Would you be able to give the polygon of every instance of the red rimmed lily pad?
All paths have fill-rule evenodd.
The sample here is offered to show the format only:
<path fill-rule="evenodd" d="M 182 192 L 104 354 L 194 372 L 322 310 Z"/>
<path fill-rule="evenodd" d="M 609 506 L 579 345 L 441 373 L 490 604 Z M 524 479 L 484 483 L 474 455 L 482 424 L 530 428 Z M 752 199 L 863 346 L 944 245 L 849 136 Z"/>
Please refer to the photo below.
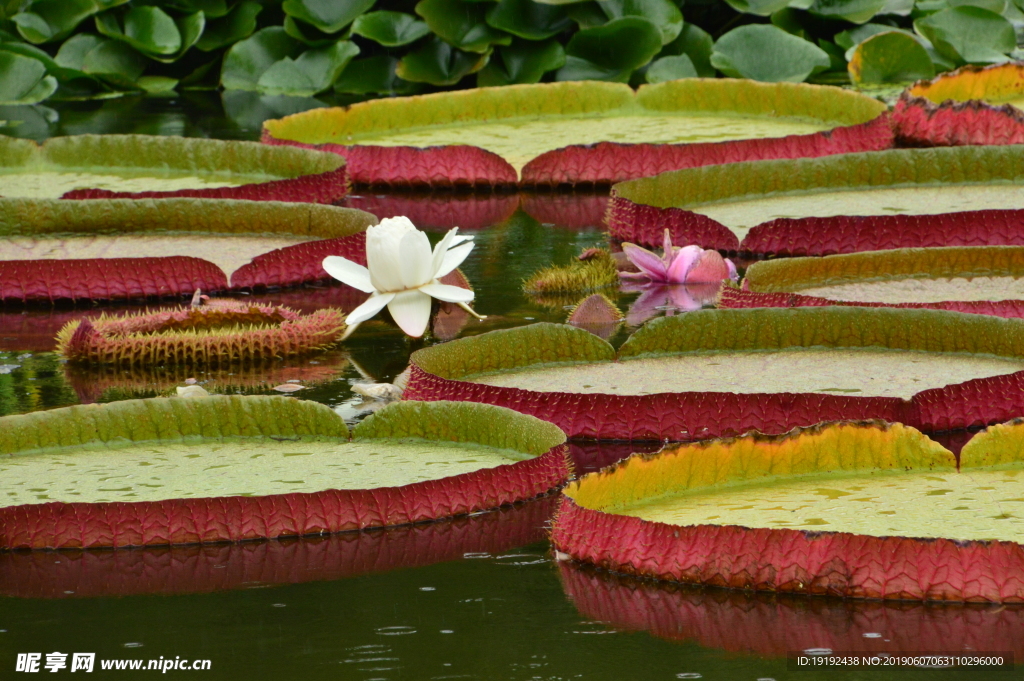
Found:
<path fill-rule="evenodd" d="M 903 144 L 922 146 L 1016 144 L 1024 143 L 1024 64 L 1017 61 L 987 66 L 969 65 L 929 80 L 916 83 L 905 91 L 897 102 L 893 115 L 897 136 Z"/>
<path fill-rule="evenodd" d="M 959 471 L 955 456 L 917 431 L 904 425 L 860 422 L 818 426 L 777 437 L 754 436 L 680 446 L 653 456 L 638 455 L 615 467 L 585 476 L 566 488 L 551 536 L 555 547 L 573 558 L 613 570 L 671 581 L 756 590 L 877 599 L 1024 603 L 1024 547 L 1020 543 L 1020 520 L 1003 506 L 1020 498 L 1021 445 L 1020 426 L 1000 427 L 1001 443 L 987 433 L 977 436 L 961 453 Z"/>
<path fill-rule="evenodd" d="M 725 286 L 718 305 L 725 308 L 767 307 L 799 307 L 835 305 L 940 309 L 1013 318 L 1024 318 L 1024 247 L 998 246 L 994 247 L 912 249 L 892 250 L 829 256 L 822 258 L 787 258 L 756 262 L 747 269 L 742 290 Z"/>
<path fill-rule="evenodd" d="M 1024 412 L 1024 372 L 1024 322 L 974 315 L 958 315 L 942 311 L 844 307 L 787 309 L 705 310 L 653 320 L 638 331 L 616 353 L 608 343 L 585 331 L 567 326 L 540 324 L 466 338 L 414 352 L 406 399 L 475 401 L 505 406 L 553 422 L 573 438 L 685 441 L 737 435 L 753 430 L 775 434 L 824 421 L 876 418 L 905 423 L 929 432 L 959 429 L 1003 421 Z"/>
<path fill-rule="evenodd" d="M 826 132 L 838 126 L 859 126 L 884 113 L 884 105 L 858 94 L 833 88 L 788 83 L 758 83 L 744 80 L 686 79 L 644 86 L 635 92 L 626 84 L 582 81 L 478 89 L 363 102 L 345 108 L 317 109 L 264 123 L 264 142 L 306 145 L 345 155 L 353 184 L 375 186 L 493 186 L 521 182 L 532 185 L 607 184 L 619 179 L 698 163 L 701 155 L 713 163 L 720 153 L 724 159 L 792 157 L 891 147 L 891 131 L 886 120 L 833 135 Z M 714 159 L 702 145 L 695 153 L 682 144 L 773 138 L 774 142 L 715 147 Z M 652 144 L 675 144 L 675 149 L 653 151 Z"/>
<path fill-rule="evenodd" d="M 362 230 L 377 221 L 372 215 L 351 209 L 311 204 L 177 198 L 154 200 L 113 199 L 77 202 L 43 199 L 0 199 L 0 301 L 13 303 L 138 299 L 191 296 L 197 288 L 212 294 L 231 287 L 228 275 L 238 269 L 242 288 L 281 282 L 291 285 L 305 282 L 303 273 L 276 266 L 270 256 L 267 270 L 259 256 L 280 247 L 324 239 L 329 247 L 342 255 L 364 251 Z M 192 257 L 199 251 L 205 259 Z"/>
<path fill-rule="evenodd" d="M 348 532 L 327 536 L 229 544 L 134 548 L 115 551 L 103 550 L 62 551 L 57 561 L 51 552 L 30 551 L 0 552 L 0 595 L 18 598 L 70 599 L 154 594 L 171 595 L 269 587 L 336 580 L 460 559 L 467 554 L 495 554 L 545 539 L 547 532 L 546 524 L 559 497 L 550 495 L 483 514 L 367 532 Z"/>
<path fill-rule="evenodd" d="M 1019 146 L 965 147 L 881 151 L 868 154 L 847 154 L 822 158 L 752 162 L 682 170 L 616 184 L 609 209 L 609 229 L 613 238 L 653 246 L 661 242 L 665 228 L 670 229 L 674 243 L 692 243 L 721 250 L 801 255 L 926 246 L 1017 244 L 1021 242 L 1021 211 L 1024 207 L 1024 166 Z"/>
<path fill-rule="evenodd" d="M 665 640 L 694 642 L 701 646 L 743 654 L 777 658 L 826 650 L 877 655 L 915 654 L 924 650 L 962 650 L 965 654 L 1013 652 L 1014 656 L 1024 654 L 1024 645 L 1017 633 L 1024 624 L 1024 607 L 1007 605 L 862 601 L 679 586 L 605 573 L 569 562 L 559 563 L 560 580 L 567 595 L 583 616 L 625 631 L 644 631 Z"/>
<path fill-rule="evenodd" d="M 0 419 L 0 452 L 5 453 L 4 476 L 19 493 L 5 499 L 0 510 L 0 548 L 82 548 L 203 543 L 320 534 L 412 523 L 474 512 L 535 497 L 561 484 L 570 474 L 562 433 L 551 425 L 487 405 L 395 403 L 357 425 L 352 440 L 342 418 L 323 405 L 282 397 L 209 397 L 189 399 L 161 398 L 72 407 Z"/>
<path fill-rule="evenodd" d="M 339 310 L 328 308 L 304 315 L 287 308 L 225 302 L 214 305 L 187 307 L 119 316 L 108 316 L 71 322 L 58 333 L 57 353 L 70 362 L 92 366 L 107 364 L 128 368 L 171 365 L 210 366 L 220 367 L 235 364 L 248 364 L 305 354 L 328 347 L 337 341 L 343 333 L 345 315 Z"/>
<path fill-rule="evenodd" d="M 0 137 L 0 196 L 12 197 L 85 199 L 108 198 L 158 198 L 179 197 L 331 203 L 343 197 L 348 189 L 344 161 L 333 155 L 309 150 L 272 148 L 257 143 L 162 136 L 132 135 L 82 135 L 51 138 L 41 145 L 27 140 Z"/>

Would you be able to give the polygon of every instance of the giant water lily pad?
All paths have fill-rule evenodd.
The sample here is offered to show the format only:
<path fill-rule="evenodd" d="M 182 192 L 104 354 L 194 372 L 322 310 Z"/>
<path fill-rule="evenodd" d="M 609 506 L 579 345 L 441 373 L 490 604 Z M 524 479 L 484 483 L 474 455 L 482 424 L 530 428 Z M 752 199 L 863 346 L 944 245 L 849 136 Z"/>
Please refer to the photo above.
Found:
<path fill-rule="evenodd" d="M 884 655 L 913 654 L 922 650 L 943 650 L 954 640 L 959 648 L 972 654 L 1013 652 L 1014 656 L 1024 654 L 1024 642 L 1016 634 L 1024 624 L 1024 606 L 950 603 L 945 604 L 823 598 L 809 598 L 805 596 L 696 587 L 608 573 L 573 561 L 559 562 L 559 575 L 566 594 L 585 618 L 603 622 L 621 631 L 642 631 L 670 641 L 693 642 L 704 647 L 749 656 L 783 658 L 797 651 L 847 651 L 885 659 Z"/>
<path fill-rule="evenodd" d="M 819 155 L 890 147 L 889 125 L 841 134 L 836 138 L 815 134 L 832 128 L 866 123 L 884 111 L 883 104 L 860 95 L 833 88 L 785 83 L 762 84 L 749 81 L 686 79 L 641 87 L 636 93 L 626 84 L 583 81 L 487 88 L 365 102 L 342 108 L 316 109 L 264 123 L 264 141 L 322 145 L 346 156 L 353 181 L 358 184 L 514 184 L 520 175 L 529 184 L 594 183 L 698 164 L 697 153 L 710 154 L 705 164 L 724 154 L 732 160 Z M 757 138 L 781 138 L 792 135 L 811 136 L 745 147 L 743 151 L 679 150 L 655 163 L 648 144 L 693 144 Z M 541 155 L 565 147 L 572 147 L 552 157 Z M 583 145 L 616 143 L 588 150 Z M 440 145 L 457 145 L 443 149 L 428 149 Z"/>
<path fill-rule="evenodd" d="M 931 432 L 999 422 L 1024 410 L 1024 400 L 1013 386 L 1024 384 L 1024 321 L 925 310 L 898 310 L 882 308 L 833 307 L 813 309 L 706 310 L 653 320 L 634 334 L 616 353 L 608 343 L 579 328 L 545 324 L 483 334 L 414 352 L 406 399 L 458 399 L 502 405 L 551 421 L 572 437 L 632 440 L 693 440 L 742 434 L 751 430 L 779 434 L 793 427 L 846 418 L 879 418 L 906 423 Z"/>
<path fill-rule="evenodd" d="M 906 249 L 829 256 L 822 258 L 788 258 L 757 262 L 747 269 L 742 290 L 729 287 L 723 290 L 720 305 L 724 307 L 790 307 L 840 305 L 914 307 L 972 312 L 1018 318 L 1024 316 L 1024 248 L 1015 246 L 960 248 Z"/>
<path fill-rule="evenodd" d="M 762 161 L 682 170 L 615 185 L 608 219 L 612 237 L 647 244 L 661 243 L 664 228 L 671 228 L 673 241 L 723 249 L 765 252 L 766 241 L 795 243 L 794 249 L 840 252 L 929 245 L 975 245 L 963 242 L 969 233 L 1005 231 L 1007 221 L 1018 225 L 1024 204 L 1024 157 L 1021 146 L 895 150 L 812 159 Z M 901 232 L 908 230 L 922 242 L 930 220 L 935 220 L 926 243 L 902 243 Z M 836 216 L 865 216 L 866 228 L 855 232 L 843 227 L 854 218 Z M 983 241 L 979 243 L 1008 243 L 1004 241 Z"/>
<path fill-rule="evenodd" d="M 120 195 L 137 197 L 190 196 L 198 197 L 301 201 L 330 203 L 345 195 L 347 181 L 343 161 L 336 156 L 307 150 L 269 148 L 258 143 L 144 135 L 81 135 L 53 138 L 40 145 L 28 140 L 0 136 L 0 196 L 42 198 L 113 198 Z"/>
<path fill-rule="evenodd" d="M 557 549 L 577 559 L 611 569 L 675 581 L 760 590 L 883 599 L 1024 602 L 1024 545 L 1024 522 L 1012 511 L 1024 496 L 1021 426 L 995 427 L 998 435 L 980 434 L 962 451 L 959 472 L 953 454 L 912 428 L 897 424 L 846 423 L 816 427 L 775 438 L 757 436 L 676 447 L 653 456 L 635 456 L 614 468 L 587 475 L 566 489 L 551 537 Z"/>
<path fill-rule="evenodd" d="M 395 404 L 360 423 L 352 440 L 342 418 L 323 405 L 280 397 L 206 397 L 189 399 L 161 398 L 66 408 L 0 419 L 0 452 L 7 456 L 0 467 L 10 492 L 0 503 L 0 548 L 68 548 L 195 543 L 327 533 L 416 522 L 491 508 L 541 494 L 562 482 L 568 474 L 561 431 L 551 425 L 500 408 L 465 404 Z"/>
<path fill-rule="evenodd" d="M 228 277 L 239 270 L 235 287 L 248 288 L 272 282 L 276 285 L 303 283 L 304 275 L 275 263 L 269 270 L 261 263 L 278 248 L 317 240 L 337 255 L 364 258 L 364 229 L 377 221 L 372 215 L 356 210 L 311 204 L 177 198 L 154 200 L 117 199 L 76 202 L 46 199 L 0 199 L 0 301 L 31 302 L 36 301 L 118 299 L 191 295 L 198 288 L 211 293 L 229 288 Z"/>
<path fill-rule="evenodd" d="M 952 72 L 942 74 L 934 79 L 916 83 L 902 94 L 895 108 L 893 118 L 898 136 L 907 143 L 915 145 L 935 145 L 1024 144 L 1024 64 L 1015 61 L 988 66 L 967 66 Z"/>

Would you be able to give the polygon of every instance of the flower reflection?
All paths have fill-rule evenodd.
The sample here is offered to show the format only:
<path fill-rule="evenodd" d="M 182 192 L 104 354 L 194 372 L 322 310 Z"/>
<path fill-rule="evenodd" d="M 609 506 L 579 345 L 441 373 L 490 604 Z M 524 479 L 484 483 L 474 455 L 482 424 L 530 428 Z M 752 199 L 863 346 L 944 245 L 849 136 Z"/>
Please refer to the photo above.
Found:
<path fill-rule="evenodd" d="M 621 289 L 624 292 L 642 291 L 641 295 L 632 304 L 626 314 L 626 323 L 631 326 L 639 326 L 662 312 L 667 316 L 672 316 L 677 312 L 697 311 L 707 304 L 713 304 L 721 288 L 722 282 L 698 284 L 647 284 L 643 285 L 631 282 L 624 282 Z"/>

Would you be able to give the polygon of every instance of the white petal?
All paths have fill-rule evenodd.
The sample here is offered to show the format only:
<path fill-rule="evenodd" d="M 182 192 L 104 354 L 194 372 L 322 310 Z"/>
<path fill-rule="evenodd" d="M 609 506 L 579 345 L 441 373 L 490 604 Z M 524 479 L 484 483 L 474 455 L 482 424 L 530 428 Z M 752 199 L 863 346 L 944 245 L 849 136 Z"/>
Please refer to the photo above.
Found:
<path fill-rule="evenodd" d="M 459 227 L 455 227 L 448 231 L 442 239 L 435 245 L 432 256 L 432 273 L 437 271 L 442 265 L 445 253 L 459 241 L 457 233 Z"/>
<path fill-rule="evenodd" d="M 404 235 L 400 245 L 400 256 L 401 266 L 400 273 L 403 284 L 403 289 L 413 289 L 428 283 L 433 279 L 432 256 L 428 237 L 424 232 L 414 231 Z"/>
<path fill-rule="evenodd" d="M 393 300 L 388 304 L 388 308 L 395 321 L 406 334 L 413 337 L 419 337 L 423 335 L 429 321 L 431 305 L 431 297 L 417 290 L 404 291 L 395 295 Z"/>
<path fill-rule="evenodd" d="M 402 265 L 400 257 L 400 243 L 406 235 L 417 230 L 407 218 L 391 218 L 382 221 L 379 225 L 369 227 L 367 231 L 366 252 L 371 282 L 377 291 L 396 291 L 404 289 L 401 275 Z"/>
<path fill-rule="evenodd" d="M 471 242 L 468 242 L 448 250 L 441 265 L 434 274 L 437 279 L 451 272 L 459 266 L 468 256 L 475 244 Z"/>
<path fill-rule="evenodd" d="M 330 276 L 352 287 L 364 292 L 371 293 L 375 290 L 371 282 L 368 269 L 343 257 L 335 256 L 327 256 L 323 262 L 323 268 Z"/>
<path fill-rule="evenodd" d="M 382 294 L 375 294 L 370 297 L 349 314 L 345 320 L 347 325 L 351 326 L 359 324 L 373 317 L 388 304 L 392 301 L 395 296 L 393 293 L 384 293 Z"/>
<path fill-rule="evenodd" d="M 475 294 L 473 291 L 459 287 L 440 283 L 433 283 L 419 287 L 420 291 L 432 297 L 442 301 L 456 303 L 473 301 Z"/>

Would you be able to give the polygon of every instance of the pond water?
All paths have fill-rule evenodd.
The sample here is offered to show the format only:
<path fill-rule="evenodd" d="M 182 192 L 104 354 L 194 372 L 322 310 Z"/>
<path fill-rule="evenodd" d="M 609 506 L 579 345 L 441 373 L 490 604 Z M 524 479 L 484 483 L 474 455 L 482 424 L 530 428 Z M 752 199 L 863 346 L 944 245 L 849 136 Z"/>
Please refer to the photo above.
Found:
<path fill-rule="evenodd" d="M 323 538 L 216 546 L 81 552 L 0 553 L 0 677 L 8 678 L 18 652 L 96 653 L 98 660 L 209 659 L 212 667 L 196 678 L 269 680 L 572 679 L 614 680 L 681 679 L 931 679 L 937 672 L 927 669 L 797 667 L 786 658 L 804 651 L 912 652 L 1011 651 L 1024 663 L 1024 609 L 1010 607 L 861 603 L 830 599 L 766 597 L 715 589 L 683 589 L 620 577 L 555 561 L 545 535 L 556 497 L 546 497 L 519 506 L 448 521 Z M 294 379 L 306 387 L 295 395 L 327 404 L 353 422 L 373 409 L 351 387 L 355 381 L 390 381 L 405 368 L 409 353 L 425 341 L 410 341 L 386 321 L 367 322 L 343 347 L 296 360 L 210 372 L 92 370 L 68 368 L 49 352 L 55 332 L 72 319 L 125 309 L 107 307 L 51 310 L 0 309 L 0 414 L 20 413 L 72 404 L 163 394 L 193 377 L 212 391 L 273 394 L 273 387 Z M 477 245 L 463 269 L 477 292 L 476 308 L 489 318 L 481 322 L 455 313 L 441 315 L 428 342 L 541 321 L 564 321 L 569 300 L 526 298 L 520 281 L 542 266 L 567 262 L 584 248 L 604 243 L 600 224 L 605 196 L 508 194 L 427 196 L 358 194 L 346 202 L 379 214 L 412 214 L 436 239 L 453 224 L 475 232 Z M 262 117 L 284 115 L 319 103 L 234 93 L 230 96 L 199 94 L 172 100 L 131 99 L 0 110 L 6 133 L 42 139 L 55 134 L 134 132 L 255 139 Z M 332 304 L 350 309 L 361 301 L 341 287 L 319 287 L 250 296 L 307 310 Z M 655 451 L 658 444 L 573 444 L 578 470 L 593 470 L 633 451 Z M 941 671 L 946 679 L 1019 678 L 1012 670 L 987 668 Z M 629 320 L 673 312 L 670 297 L 661 305 L 635 309 Z M 99 670 L 97 677 L 134 678 L 140 674 Z M 636 301 L 636 293 L 615 298 L 625 312 Z M 621 344 L 628 326 L 611 339 Z"/>

